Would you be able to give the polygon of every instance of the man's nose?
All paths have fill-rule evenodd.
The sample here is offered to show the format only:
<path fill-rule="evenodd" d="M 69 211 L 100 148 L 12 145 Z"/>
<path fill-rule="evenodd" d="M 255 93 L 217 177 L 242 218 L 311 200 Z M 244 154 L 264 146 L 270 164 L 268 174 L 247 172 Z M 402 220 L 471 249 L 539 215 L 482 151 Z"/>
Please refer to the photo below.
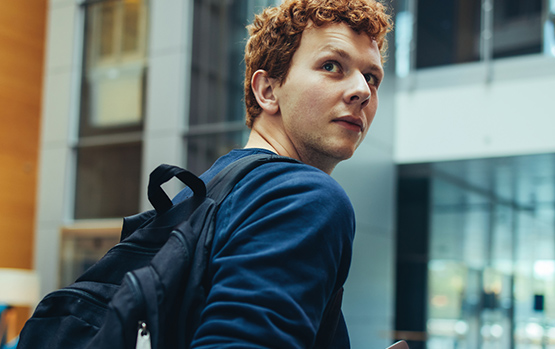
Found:
<path fill-rule="evenodd" d="M 352 76 L 350 83 L 350 88 L 346 95 L 346 103 L 350 104 L 357 103 L 361 104 L 361 108 L 365 108 L 368 103 L 371 95 L 371 91 L 367 81 L 362 73 L 357 73 Z"/>

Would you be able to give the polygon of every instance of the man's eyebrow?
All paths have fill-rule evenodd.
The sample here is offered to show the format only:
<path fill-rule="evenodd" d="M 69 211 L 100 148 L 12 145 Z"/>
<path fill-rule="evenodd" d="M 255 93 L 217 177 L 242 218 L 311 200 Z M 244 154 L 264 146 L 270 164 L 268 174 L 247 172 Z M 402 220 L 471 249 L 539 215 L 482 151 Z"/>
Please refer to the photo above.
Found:
<path fill-rule="evenodd" d="M 347 51 L 330 44 L 326 44 L 328 45 L 323 46 L 320 51 L 323 52 L 330 52 L 336 54 L 345 59 L 351 59 L 351 56 Z"/>

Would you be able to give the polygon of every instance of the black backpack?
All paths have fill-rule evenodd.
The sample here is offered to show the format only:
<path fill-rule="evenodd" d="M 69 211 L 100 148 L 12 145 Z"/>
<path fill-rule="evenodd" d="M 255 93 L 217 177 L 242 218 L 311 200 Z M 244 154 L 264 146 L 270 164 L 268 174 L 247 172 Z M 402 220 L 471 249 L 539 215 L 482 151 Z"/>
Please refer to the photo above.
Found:
<path fill-rule="evenodd" d="M 268 162 L 279 161 L 295 162 L 296 160 L 275 155 L 253 155 L 237 160 L 220 172 L 206 187 L 203 181 L 190 172 L 175 166 L 161 165 L 151 173 L 148 188 L 149 200 L 155 209 L 133 216 L 124 218 L 120 242 L 111 249 L 71 285 L 46 295 L 39 304 L 21 332 L 18 347 L 22 349 L 53 348 L 188 348 L 199 325 L 200 318 L 210 286 L 206 274 L 218 207 L 233 189 L 236 183 L 254 168 Z M 183 202 L 174 205 L 160 186 L 175 176 L 191 188 L 194 194 Z M 317 342 L 328 343 L 331 329 L 335 330 L 340 311 L 341 294 L 333 300 L 325 311 L 328 325 L 321 326 Z"/>

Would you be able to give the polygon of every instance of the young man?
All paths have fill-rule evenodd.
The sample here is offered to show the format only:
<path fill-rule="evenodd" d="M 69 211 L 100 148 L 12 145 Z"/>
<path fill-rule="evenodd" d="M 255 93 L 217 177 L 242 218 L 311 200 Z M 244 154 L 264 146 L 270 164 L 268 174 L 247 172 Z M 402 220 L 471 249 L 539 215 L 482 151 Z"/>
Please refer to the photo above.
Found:
<path fill-rule="evenodd" d="M 367 133 L 378 107 L 378 88 L 384 76 L 381 53 L 386 47 L 385 35 L 390 29 L 390 20 L 382 5 L 372 0 L 288 0 L 278 7 L 267 9 L 249 27 L 250 36 L 245 53 L 246 72 L 245 95 L 247 110 L 247 125 L 252 129 L 246 148 L 235 150 L 219 159 L 201 178 L 207 182 L 227 165 L 244 156 L 260 153 L 277 154 L 297 159 L 302 163 L 269 163 L 251 171 L 235 188 L 221 206 L 218 215 L 209 271 L 210 290 L 200 325 L 192 344 L 192 348 L 314 348 L 318 343 L 331 348 L 349 348 L 349 340 L 343 317 L 323 315 L 333 302 L 340 302 L 341 291 L 349 270 L 354 232 L 354 213 L 346 193 L 329 175 L 340 161 L 350 158 Z M 179 201 L 190 193 L 185 189 L 173 201 Z"/>

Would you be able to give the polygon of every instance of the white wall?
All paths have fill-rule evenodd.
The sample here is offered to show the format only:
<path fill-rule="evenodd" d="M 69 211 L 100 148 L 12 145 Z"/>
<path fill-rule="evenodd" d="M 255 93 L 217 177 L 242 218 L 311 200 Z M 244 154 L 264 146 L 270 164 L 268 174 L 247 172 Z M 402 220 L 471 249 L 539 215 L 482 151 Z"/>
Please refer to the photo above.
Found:
<path fill-rule="evenodd" d="M 500 60 L 491 66 L 492 79 L 486 82 L 487 66 L 480 64 L 472 64 L 434 69 L 417 73 L 413 78 L 413 87 L 409 86 L 397 93 L 396 102 L 397 117 L 396 131 L 395 158 L 398 163 L 408 163 L 551 152 L 555 151 L 555 58 L 538 55 Z"/>

